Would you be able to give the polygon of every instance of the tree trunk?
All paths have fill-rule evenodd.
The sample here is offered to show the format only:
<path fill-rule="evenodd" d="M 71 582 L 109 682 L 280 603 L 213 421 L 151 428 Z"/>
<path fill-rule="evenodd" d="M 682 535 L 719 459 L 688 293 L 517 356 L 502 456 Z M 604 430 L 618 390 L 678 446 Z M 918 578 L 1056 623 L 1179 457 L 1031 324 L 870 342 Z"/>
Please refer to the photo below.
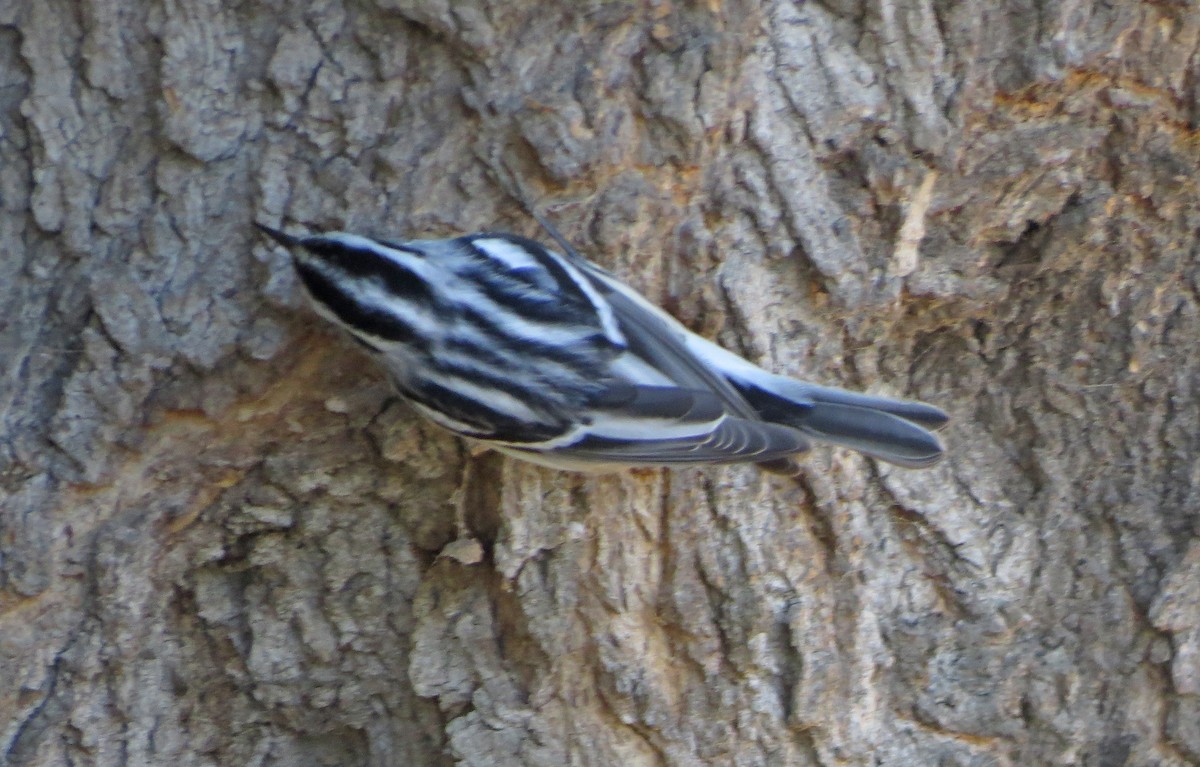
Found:
<path fill-rule="evenodd" d="M 1200 765 L 1200 75 L 1200 13 L 1190 3 L 882 0 L 538 3 L 428 0 L 266 5 L 204 0 L 0 0 L 0 286 L 0 762 L 12 765 L 1027 765 Z M 283 253 L 255 234 L 251 221 L 413 238 L 500 228 L 542 238 L 526 206 L 545 212 L 583 251 L 704 334 L 782 374 L 934 402 L 952 413 L 948 460 L 929 472 L 898 471 L 841 450 L 815 449 L 796 480 L 741 467 L 576 476 L 471 453 L 393 397 L 378 370 L 303 304 Z"/>

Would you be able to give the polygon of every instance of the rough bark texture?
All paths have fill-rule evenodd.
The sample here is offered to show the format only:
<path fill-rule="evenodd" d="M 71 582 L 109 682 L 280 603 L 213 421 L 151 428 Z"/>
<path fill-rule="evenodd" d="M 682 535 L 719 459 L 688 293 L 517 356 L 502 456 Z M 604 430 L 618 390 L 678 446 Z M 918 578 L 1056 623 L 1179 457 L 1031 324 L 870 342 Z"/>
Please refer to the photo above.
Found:
<path fill-rule="evenodd" d="M 1036 765 L 1200 765 L 1200 137 L 1200 10 L 1172 0 L 883 0 L 540 3 L 464 0 L 236 4 L 209 0 L 0 0 L 0 761 L 13 765 Z M 431 237 L 491 227 L 538 233 L 516 196 L 526 194 L 587 252 L 702 332 L 782 373 L 934 401 L 953 413 L 949 460 L 931 472 L 894 471 L 843 451 L 816 450 L 798 481 L 737 468 L 582 477 L 470 454 L 394 400 L 370 363 L 304 307 L 282 253 L 255 237 L 251 221 Z"/>

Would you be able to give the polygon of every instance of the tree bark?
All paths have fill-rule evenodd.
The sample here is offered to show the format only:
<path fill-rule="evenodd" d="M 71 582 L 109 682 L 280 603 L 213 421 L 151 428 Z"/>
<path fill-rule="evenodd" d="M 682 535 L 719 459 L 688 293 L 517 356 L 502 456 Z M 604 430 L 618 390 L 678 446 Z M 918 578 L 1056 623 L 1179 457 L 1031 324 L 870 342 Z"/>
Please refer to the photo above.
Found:
<path fill-rule="evenodd" d="M 529 3 L 468 0 L 231 4 L 208 0 L 0 0 L 0 764 L 19 765 L 1036 765 L 1200 765 L 1200 76 L 1200 12 L 1187 3 L 885 0 Z M 547 213 L 581 250 L 709 337 L 781 374 L 935 402 L 952 413 L 947 461 L 925 473 L 891 469 L 842 450 L 815 449 L 798 479 L 762 475 L 753 466 L 576 476 L 471 453 L 393 398 L 377 369 L 305 307 L 283 254 L 256 235 L 251 221 L 411 238 L 502 228 L 542 238 L 525 205 Z"/>

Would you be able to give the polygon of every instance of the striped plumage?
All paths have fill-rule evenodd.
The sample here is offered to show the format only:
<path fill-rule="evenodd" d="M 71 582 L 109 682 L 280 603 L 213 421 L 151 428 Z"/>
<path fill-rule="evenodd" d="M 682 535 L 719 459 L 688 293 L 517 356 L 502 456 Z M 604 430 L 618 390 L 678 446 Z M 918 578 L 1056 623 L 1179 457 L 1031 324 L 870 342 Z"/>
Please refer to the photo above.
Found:
<path fill-rule="evenodd" d="M 292 252 L 295 267 L 318 313 L 345 329 L 384 366 L 398 390 L 437 425 L 517 457 L 558 468 L 587 469 L 627 466 L 754 462 L 776 471 L 791 467 L 790 458 L 808 449 L 810 439 L 846 446 L 895 464 L 913 468 L 930 466 L 942 457 L 942 445 L 931 431 L 945 424 L 948 416 L 931 405 L 859 394 L 774 375 L 695 335 L 609 273 L 582 258 L 551 228 L 565 256 L 526 238 L 500 233 L 400 242 L 339 233 L 294 237 L 261 225 L 261 229 Z"/>

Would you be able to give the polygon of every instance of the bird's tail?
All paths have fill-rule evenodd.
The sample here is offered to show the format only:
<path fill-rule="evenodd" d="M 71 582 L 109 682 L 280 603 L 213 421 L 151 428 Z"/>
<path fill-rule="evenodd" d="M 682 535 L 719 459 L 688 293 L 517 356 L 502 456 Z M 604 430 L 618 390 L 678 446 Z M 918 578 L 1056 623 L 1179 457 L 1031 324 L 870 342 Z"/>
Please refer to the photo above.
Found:
<path fill-rule="evenodd" d="M 909 468 L 925 468 L 938 462 L 945 452 L 942 443 L 933 431 L 945 425 L 949 419 L 943 411 L 931 405 L 915 401 L 897 400 L 808 384 L 772 375 L 770 389 L 760 383 L 734 382 L 764 419 L 793 427 L 818 441 L 847 447 L 890 463 Z"/>

